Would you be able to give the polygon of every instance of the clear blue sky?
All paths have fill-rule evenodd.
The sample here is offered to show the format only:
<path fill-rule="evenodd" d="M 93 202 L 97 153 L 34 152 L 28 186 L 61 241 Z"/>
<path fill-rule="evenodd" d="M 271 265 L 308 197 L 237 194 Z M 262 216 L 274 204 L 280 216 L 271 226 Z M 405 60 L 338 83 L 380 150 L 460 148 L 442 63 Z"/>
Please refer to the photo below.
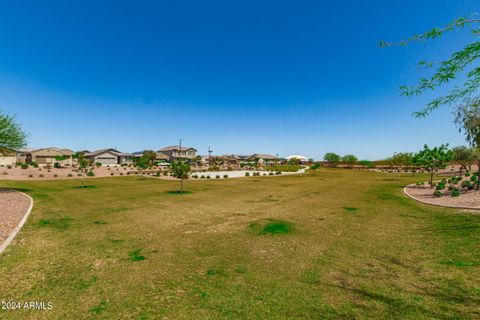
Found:
<path fill-rule="evenodd" d="M 302 154 L 319 159 L 327 152 L 352 153 L 363 159 L 379 159 L 390 155 L 395 151 L 416 151 L 425 143 L 435 145 L 448 142 L 452 145 L 465 144 L 452 122 L 451 110 L 446 108 L 423 120 L 412 117 L 411 113 L 419 109 L 431 96 L 412 98 L 401 97 L 398 87 L 403 84 L 413 84 L 420 74 L 416 64 L 423 58 L 436 61 L 461 48 L 469 38 L 465 33 L 454 34 L 434 42 L 405 47 L 382 49 L 378 48 L 378 40 L 398 40 L 446 23 L 457 17 L 479 11 L 478 1 L 446 0 L 424 1 L 167 1 L 4 1 L 0 2 L 0 109 L 15 114 L 29 134 L 29 147 L 57 146 L 78 149 L 113 147 L 129 152 L 176 144 L 179 138 L 205 155 L 209 144 L 216 153 L 255 153 Z"/>

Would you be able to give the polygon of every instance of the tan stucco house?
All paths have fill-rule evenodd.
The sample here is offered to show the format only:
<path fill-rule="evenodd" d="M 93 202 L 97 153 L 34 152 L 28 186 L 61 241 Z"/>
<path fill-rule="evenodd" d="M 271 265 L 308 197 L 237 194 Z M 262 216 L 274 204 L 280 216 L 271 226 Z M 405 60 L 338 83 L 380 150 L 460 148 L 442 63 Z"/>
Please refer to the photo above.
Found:
<path fill-rule="evenodd" d="M 196 152 L 198 151 L 194 148 L 190 147 L 186 147 L 182 146 L 183 147 L 178 146 L 169 146 L 161 149 L 156 152 L 166 155 L 169 159 L 169 161 L 175 160 L 178 159 L 188 159 L 190 160 L 196 157 Z"/>
<path fill-rule="evenodd" d="M 92 152 L 84 153 L 84 157 L 89 160 L 93 163 L 99 163 L 102 165 L 109 165 L 128 164 L 132 163 L 132 155 L 128 153 L 123 153 L 117 150 L 112 148 L 103 149 Z"/>
<path fill-rule="evenodd" d="M 53 165 L 56 163 L 60 163 L 60 165 L 73 165 L 73 151 L 69 149 L 64 149 L 53 147 L 46 148 L 38 149 L 24 153 L 24 162 L 28 163 L 35 162 L 40 165 Z M 62 161 L 57 160 L 57 157 L 65 157 L 65 160 L 60 160 Z"/>

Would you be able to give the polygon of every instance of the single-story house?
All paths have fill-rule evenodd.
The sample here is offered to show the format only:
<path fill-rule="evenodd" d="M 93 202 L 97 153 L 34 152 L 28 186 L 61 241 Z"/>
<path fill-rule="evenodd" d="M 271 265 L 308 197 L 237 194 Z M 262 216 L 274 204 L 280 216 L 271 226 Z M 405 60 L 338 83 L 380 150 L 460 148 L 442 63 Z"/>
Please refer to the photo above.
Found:
<path fill-rule="evenodd" d="M 103 149 L 92 152 L 86 153 L 84 155 L 85 158 L 89 160 L 93 163 L 99 163 L 102 165 L 109 165 L 128 164 L 132 163 L 132 154 L 127 153 L 123 153 L 115 149 L 111 148 L 106 148 L 108 149 Z"/>
<path fill-rule="evenodd" d="M 40 165 L 53 165 L 58 162 L 61 165 L 73 165 L 73 151 L 69 149 L 64 149 L 53 147 L 49 147 L 47 148 L 38 149 L 28 152 L 24 152 L 24 162 L 27 163 L 35 162 Z M 60 156 L 64 160 L 59 160 Z"/>
<path fill-rule="evenodd" d="M 253 154 L 250 156 L 248 158 L 249 161 L 262 160 L 266 162 L 273 161 L 277 161 L 278 159 L 279 158 L 275 155 L 267 154 L 255 153 L 257 154 Z"/>
<path fill-rule="evenodd" d="M 14 165 L 16 162 L 16 153 L 12 151 L 3 151 L 5 152 L 0 152 L 0 166 L 5 166 Z"/>
<path fill-rule="evenodd" d="M 177 146 L 168 146 L 157 151 L 157 152 L 165 155 L 169 158 L 169 162 L 170 161 L 177 159 L 189 159 L 191 160 L 196 157 L 196 153 L 197 151 L 195 148 L 182 146 L 183 147 Z"/>

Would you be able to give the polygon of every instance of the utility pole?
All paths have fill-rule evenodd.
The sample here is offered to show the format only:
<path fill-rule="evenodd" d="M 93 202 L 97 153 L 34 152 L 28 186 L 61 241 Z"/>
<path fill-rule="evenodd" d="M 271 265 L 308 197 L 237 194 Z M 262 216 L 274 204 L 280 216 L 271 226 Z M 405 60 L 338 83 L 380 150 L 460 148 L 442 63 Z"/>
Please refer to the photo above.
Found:
<path fill-rule="evenodd" d="M 182 140 L 184 139 L 179 139 L 179 150 L 180 148 L 179 152 L 180 158 L 181 160 L 182 148 Z"/>
<path fill-rule="evenodd" d="M 212 151 L 210 147 L 211 146 L 208 146 L 208 150 L 209 158 L 211 157 Z"/>

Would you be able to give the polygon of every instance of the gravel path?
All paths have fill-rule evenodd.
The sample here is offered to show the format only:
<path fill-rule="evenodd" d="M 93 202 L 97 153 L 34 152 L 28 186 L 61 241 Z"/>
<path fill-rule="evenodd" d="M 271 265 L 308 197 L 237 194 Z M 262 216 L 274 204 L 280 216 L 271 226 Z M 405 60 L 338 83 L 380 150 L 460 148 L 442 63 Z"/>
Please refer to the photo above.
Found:
<path fill-rule="evenodd" d="M 13 190 L 5 189 L 0 189 L 0 245 L 4 244 L 3 243 L 20 223 L 27 212 L 31 204 L 31 199 L 23 194 L 19 192 Z"/>

